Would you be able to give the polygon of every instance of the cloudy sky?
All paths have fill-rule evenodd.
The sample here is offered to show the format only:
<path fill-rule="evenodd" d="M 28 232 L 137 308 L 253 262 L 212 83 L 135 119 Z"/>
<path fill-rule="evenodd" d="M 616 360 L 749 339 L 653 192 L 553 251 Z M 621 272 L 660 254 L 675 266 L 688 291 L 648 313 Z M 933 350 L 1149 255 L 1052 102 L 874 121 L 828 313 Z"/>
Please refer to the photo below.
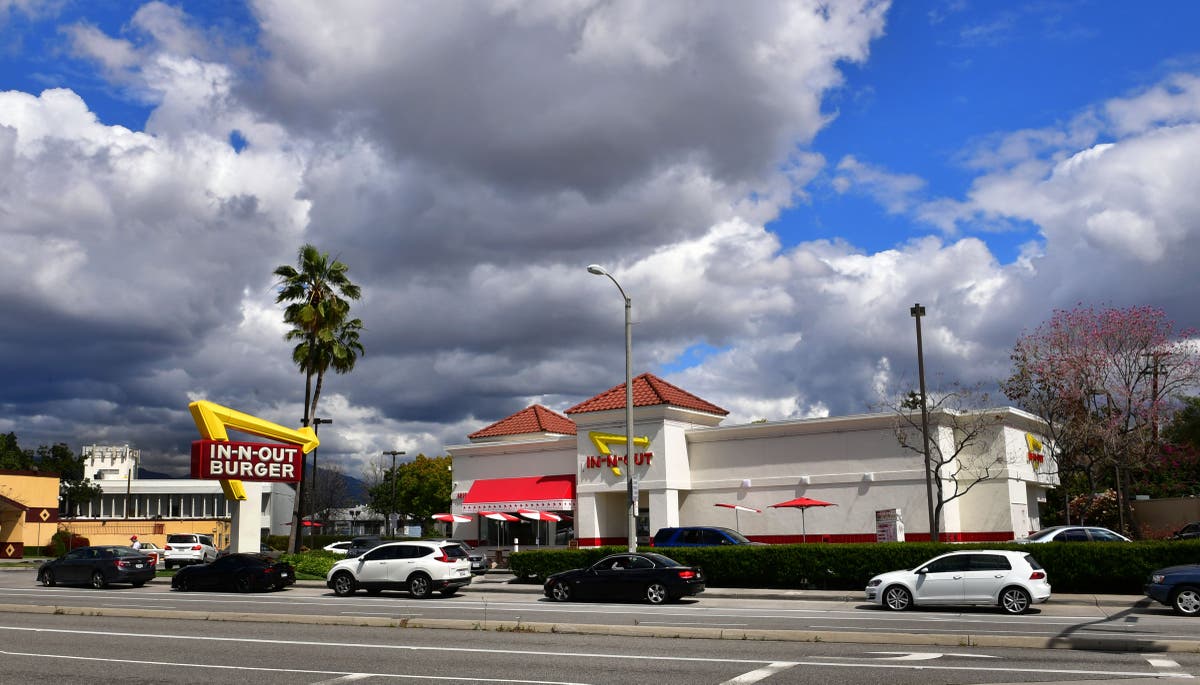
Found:
<path fill-rule="evenodd" d="M 364 295 L 356 305 L 366 351 L 353 373 L 326 379 L 321 456 L 357 475 L 385 449 L 440 454 L 467 434 L 536 402 L 559 410 L 624 381 L 623 306 L 611 281 L 587 273 L 590 262 L 605 265 L 634 300 L 634 371 L 654 373 L 732 412 L 725 424 L 863 412 L 877 401 L 879 389 L 911 387 L 917 373 L 912 303 L 923 303 L 926 364 L 931 383 L 992 383 L 1006 375 L 1013 341 L 1059 309 L 1083 304 L 1160 306 L 1181 327 L 1200 325 L 1197 235 L 1200 231 L 1200 3 L 1075 1 L 622 2 L 609 0 L 128 2 L 0 0 L 0 432 L 15 432 L 22 444 L 129 444 L 142 450 L 146 467 L 183 475 L 195 431 L 186 404 L 202 398 L 293 426 L 302 417 L 303 378 L 291 363 L 272 273 L 308 242 L 348 264 Z"/>

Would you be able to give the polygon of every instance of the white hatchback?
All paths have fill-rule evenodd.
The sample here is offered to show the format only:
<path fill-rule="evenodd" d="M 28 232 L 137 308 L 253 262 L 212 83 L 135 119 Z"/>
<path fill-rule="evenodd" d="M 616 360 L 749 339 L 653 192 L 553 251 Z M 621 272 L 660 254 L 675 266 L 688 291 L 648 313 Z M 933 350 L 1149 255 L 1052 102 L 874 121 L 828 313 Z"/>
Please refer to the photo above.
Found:
<path fill-rule="evenodd" d="M 948 553 L 930 560 L 910 570 L 895 571 L 875 576 L 867 583 L 866 600 L 890 610 L 901 611 L 917 605 L 994 605 L 1011 614 L 1026 613 L 1032 604 L 1046 602 L 1052 593 L 1046 572 L 1029 553 L 1001 550 L 968 550 Z"/>

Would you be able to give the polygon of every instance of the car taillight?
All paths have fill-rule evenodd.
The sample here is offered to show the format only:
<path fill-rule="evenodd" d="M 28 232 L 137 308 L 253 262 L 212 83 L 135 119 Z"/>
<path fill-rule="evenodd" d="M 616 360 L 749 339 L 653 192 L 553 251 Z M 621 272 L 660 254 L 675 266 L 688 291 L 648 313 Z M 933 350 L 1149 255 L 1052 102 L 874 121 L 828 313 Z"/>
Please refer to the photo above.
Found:
<path fill-rule="evenodd" d="M 1041 580 L 1046 578 L 1046 573 L 1040 570 L 1036 570 L 1031 573 L 1030 580 Z"/>
<path fill-rule="evenodd" d="M 690 570 L 682 570 L 678 572 L 678 576 L 682 579 L 686 580 L 694 578 L 696 575 L 694 571 Z"/>
<path fill-rule="evenodd" d="M 440 556 L 435 557 L 435 560 L 442 562 L 449 563 L 453 563 L 454 560 L 448 557 L 448 556 L 444 548 L 440 550 Z"/>
<path fill-rule="evenodd" d="M 172 547 L 169 545 L 165 545 L 164 547 L 164 551 L 172 550 Z"/>
<path fill-rule="evenodd" d="M 115 562 L 115 566 L 119 568 L 124 568 L 131 565 L 131 563 L 121 559 L 117 559 Z"/>
<path fill-rule="evenodd" d="M 195 551 L 199 551 L 202 550 L 202 546 L 201 547 L 199 544 L 192 546 L 191 550 Z"/>

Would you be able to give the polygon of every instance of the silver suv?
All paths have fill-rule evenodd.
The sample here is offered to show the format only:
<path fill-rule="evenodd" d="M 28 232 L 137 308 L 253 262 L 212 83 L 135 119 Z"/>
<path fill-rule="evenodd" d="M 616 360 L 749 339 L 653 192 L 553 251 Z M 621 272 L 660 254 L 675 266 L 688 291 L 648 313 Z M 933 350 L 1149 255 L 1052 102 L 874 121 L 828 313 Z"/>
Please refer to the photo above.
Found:
<path fill-rule="evenodd" d="M 163 551 L 165 568 L 169 570 L 177 566 L 212 562 L 217 558 L 218 552 L 210 535 L 183 533 L 168 534 Z"/>
<path fill-rule="evenodd" d="M 350 596 L 360 588 L 376 595 L 386 589 L 407 590 L 415 599 L 425 599 L 436 589 L 448 598 L 472 581 L 472 574 L 467 554 L 459 545 L 424 541 L 386 543 L 375 547 L 360 556 L 335 563 L 327 574 L 326 584 L 339 596 Z"/>

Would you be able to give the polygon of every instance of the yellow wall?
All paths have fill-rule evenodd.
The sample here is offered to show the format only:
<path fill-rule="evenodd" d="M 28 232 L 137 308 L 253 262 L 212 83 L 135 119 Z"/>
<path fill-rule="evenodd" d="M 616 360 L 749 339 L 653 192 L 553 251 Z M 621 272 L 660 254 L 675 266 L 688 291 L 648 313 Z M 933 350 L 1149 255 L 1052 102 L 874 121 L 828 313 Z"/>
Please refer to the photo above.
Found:
<path fill-rule="evenodd" d="M 20 506 L 0 501 L 0 558 L 19 558 L 24 556 L 24 546 L 46 546 L 56 531 L 59 518 L 58 506 L 59 478 L 57 474 L 45 474 L 29 471 L 0 471 L 0 495 Z"/>

